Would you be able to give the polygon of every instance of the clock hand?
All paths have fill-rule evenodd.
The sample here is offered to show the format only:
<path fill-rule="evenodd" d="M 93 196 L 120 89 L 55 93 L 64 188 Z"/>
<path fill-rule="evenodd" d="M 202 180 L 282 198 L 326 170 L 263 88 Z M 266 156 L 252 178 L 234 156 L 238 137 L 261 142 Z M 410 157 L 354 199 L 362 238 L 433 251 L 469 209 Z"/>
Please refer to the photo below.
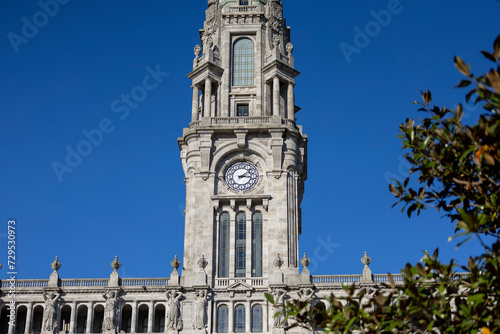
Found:
<path fill-rule="evenodd" d="M 237 177 L 241 179 L 242 178 L 247 178 L 251 176 L 248 174 L 243 174 L 245 175 L 240 175 Z"/>

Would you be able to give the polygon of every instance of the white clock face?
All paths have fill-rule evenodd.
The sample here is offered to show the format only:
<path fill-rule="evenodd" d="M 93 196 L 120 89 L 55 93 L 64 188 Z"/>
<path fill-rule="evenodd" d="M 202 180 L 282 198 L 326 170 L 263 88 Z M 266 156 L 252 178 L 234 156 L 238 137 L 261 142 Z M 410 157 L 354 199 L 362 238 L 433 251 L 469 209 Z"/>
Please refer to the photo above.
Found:
<path fill-rule="evenodd" d="M 228 186 L 232 189 L 236 191 L 247 191 L 253 188 L 257 183 L 259 179 L 258 169 L 253 164 L 246 162 L 239 162 L 234 164 L 228 168 L 225 174 L 225 180 Z"/>

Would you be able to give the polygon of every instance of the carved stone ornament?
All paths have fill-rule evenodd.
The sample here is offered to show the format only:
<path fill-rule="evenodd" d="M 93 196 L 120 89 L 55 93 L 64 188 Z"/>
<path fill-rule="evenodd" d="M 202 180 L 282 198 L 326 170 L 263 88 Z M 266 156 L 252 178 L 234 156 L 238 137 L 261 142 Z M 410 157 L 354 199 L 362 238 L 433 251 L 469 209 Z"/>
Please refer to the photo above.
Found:
<path fill-rule="evenodd" d="M 111 266 L 114 271 L 116 271 L 121 267 L 121 263 L 118 259 L 118 255 L 117 257 L 116 255 L 114 261 L 111 262 Z"/>
<path fill-rule="evenodd" d="M 199 259 L 197 263 L 200 269 L 204 270 L 207 266 L 208 265 L 208 261 L 206 260 L 204 255 L 201 255 L 203 256 Z"/>
<path fill-rule="evenodd" d="M 42 295 L 45 301 L 45 308 L 43 313 L 42 326 L 42 333 L 53 333 L 57 330 L 58 320 L 59 303 L 60 293 L 53 292 L 51 293 L 47 292 Z"/>
<path fill-rule="evenodd" d="M 371 262 L 371 258 L 367 255 L 367 252 L 364 252 L 364 255 L 361 260 L 362 264 L 366 267 L 368 267 L 369 266 Z"/>
<path fill-rule="evenodd" d="M 174 260 L 170 263 L 172 267 L 176 272 L 179 267 L 180 267 L 181 263 L 178 259 L 178 257 L 176 254 Z"/>
<path fill-rule="evenodd" d="M 284 263 L 283 259 L 279 256 L 281 255 L 279 253 L 275 259 L 274 259 L 273 263 L 275 267 L 280 268 L 281 268 Z"/>
<path fill-rule="evenodd" d="M 307 268 L 311 262 L 309 258 L 307 256 L 305 252 L 304 255 L 300 262 L 305 269 L 307 269 Z"/>
<path fill-rule="evenodd" d="M 60 269 L 62 265 L 59 261 L 57 255 L 55 259 L 55 260 L 51 265 L 51 266 L 55 273 L 56 272 Z"/>
<path fill-rule="evenodd" d="M 428 252 L 427 250 L 426 250 L 424 255 L 420 261 L 420 262 L 424 262 L 424 264 L 426 260 L 430 260 L 431 258 L 431 257 Z"/>

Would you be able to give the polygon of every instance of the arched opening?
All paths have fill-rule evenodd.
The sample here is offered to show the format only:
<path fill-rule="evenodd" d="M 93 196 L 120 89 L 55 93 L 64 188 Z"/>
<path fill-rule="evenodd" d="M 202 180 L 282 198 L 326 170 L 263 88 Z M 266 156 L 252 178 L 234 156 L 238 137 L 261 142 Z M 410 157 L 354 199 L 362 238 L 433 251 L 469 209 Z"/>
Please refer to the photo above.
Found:
<path fill-rule="evenodd" d="M 8 317 L 9 313 L 9 309 L 5 306 L 0 310 L 0 334 L 7 334 L 8 332 L 8 322 L 9 318 Z"/>
<path fill-rule="evenodd" d="M 42 330 L 43 316 L 44 310 L 42 306 L 38 304 L 33 310 L 33 326 L 32 324 L 33 332 L 35 334 L 40 334 Z"/>
<path fill-rule="evenodd" d="M 217 312 L 217 333 L 228 333 L 228 308 L 226 305 L 222 305 L 218 307 Z"/>
<path fill-rule="evenodd" d="M 252 307 L 251 320 L 252 321 L 251 326 L 251 332 L 256 333 L 262 333 L 263 331 L 263 310 L 261 305 L 257 304 Z"/>
<path fill-rule="evenodd" d="M 76 333 L 82 334 L 87 332 L 87 325 L 88 307 L 85 305 L 81 305 L 78 309 L 76 323 L 77 327 L 76 328 Z"/>
<path fill-rule="evenodd" d="M 255 212 L 252 217 L 252 277 L 262 277 L 263 259 L 263 221 L 261 212 Z"/>
<path fill-rule="evenodd" d="M 126 333 L 131 333 L 132 317 L 132 306 L 130 305 L 124 305 L 122 309 L 120 330 Z"/>
<path fill-rule="evenodd" d="M 235 277 L 246 277 L 246 217 L 245 213 L 241 212 L 236 215 L 235 242 L 236 242 L 235 249 Z"/>
<path fill-rule="evenodd" d="M 16 313 L 16 324 L 15 333 L 18 334 L 23 334 L 27 332 L 26 329 L 27 310 L 27 306 L 19 306 Z"/>
<path fill-rule="evenodd" d="M 233 56 L 233 86 L 254 86 L 254 47 L 253 42 L 247 38 L 243 38 L 236 41 L 234 45 Z"/>
<path fill-rule="evenodd" d="M 238 305 L 235 307 L 234 316 L 235 320 L 234 323 L 234 332 L 237 333 L 244 333 L 246 332 L 245 325 L 246 317 L 245 306 L 243 305 Z"/>
<path fill-rule="evenodd" d="M 101 305 L 97 305 L 94 309 L 94 316 L 93 329 L 92 333 L 102 333 L 103 331 L 104 310 L 104 307 Z"/>
<path fill-rule="evenodd" d="M 230 229 L 230 217 L 229 213 L 225 212 L 220 215 L 219 220 L 219 236 L 218 273 L 218 277 L 224 278 L 225 277 L 229 277 L 229 261 Z"/>
<path fill-rule="evenodd" d="M 140 333 L 147 333 L 148 331 L 148 318 L 149 308 L 148 306 L 143 304 L 139 306 L 138 317 L 138 325 L 137 332 Z"/>
<path fill-rule="evenodd" d="M 165 330 L 165 312 L 166 310 L 164 305 L 162 304 L 158 304 L 160 305 L 156 305 L 155 310 L 154 329 L 152 330 L 156 333 L 163 333 Z"/>
<path fill-rule="evenodd" d="M 60 319 L 59 326 L 59 333 L 67 333 L 71 332 L 70 327 L 71 311 L 71 307 L 68 305 L 64 305 L 61 309 Z"/>

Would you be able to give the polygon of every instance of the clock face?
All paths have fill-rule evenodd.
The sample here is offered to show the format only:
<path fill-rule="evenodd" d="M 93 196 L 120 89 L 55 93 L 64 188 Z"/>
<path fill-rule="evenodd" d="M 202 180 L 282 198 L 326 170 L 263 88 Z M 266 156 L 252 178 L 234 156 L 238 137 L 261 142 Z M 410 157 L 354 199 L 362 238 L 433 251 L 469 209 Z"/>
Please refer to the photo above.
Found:
<path fill-rule="evenodd" d="M 258 169 L 253 164 L 246 162 L 239 162 L 234 164 L 228 168 L 225 174 L 225 180 L 228 186 L 232 189 L 236 191 L 247 191 L 253 188 L 257 183 L 259 179 Z"/>

